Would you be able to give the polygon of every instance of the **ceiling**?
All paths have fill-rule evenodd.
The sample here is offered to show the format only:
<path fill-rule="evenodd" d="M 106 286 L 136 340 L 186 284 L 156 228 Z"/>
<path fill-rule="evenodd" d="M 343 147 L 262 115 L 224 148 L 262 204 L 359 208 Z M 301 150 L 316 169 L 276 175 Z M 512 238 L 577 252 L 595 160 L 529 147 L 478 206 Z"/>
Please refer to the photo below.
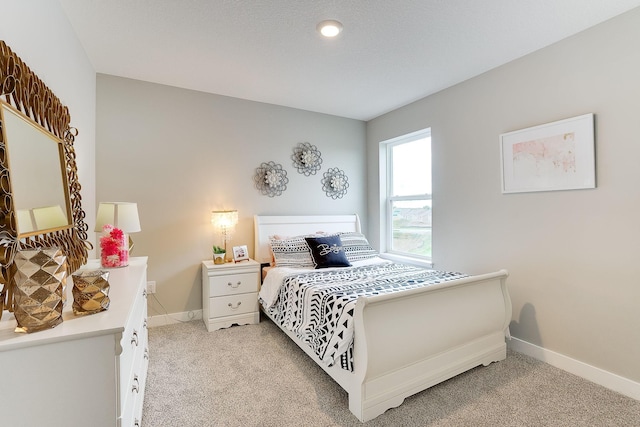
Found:
<path fill-rule="evenodd" d="M 86 52 L 96 72 L 361 120 L 368 120 L 441 90 L 553 43 L 640 5 L 639 0 L 245 0 L 59 0 Z M 339 20 L 344 26 L 343 32 L 335 39 L 324 39 L 316 31 L 317 23 L 326 19 Z"/>

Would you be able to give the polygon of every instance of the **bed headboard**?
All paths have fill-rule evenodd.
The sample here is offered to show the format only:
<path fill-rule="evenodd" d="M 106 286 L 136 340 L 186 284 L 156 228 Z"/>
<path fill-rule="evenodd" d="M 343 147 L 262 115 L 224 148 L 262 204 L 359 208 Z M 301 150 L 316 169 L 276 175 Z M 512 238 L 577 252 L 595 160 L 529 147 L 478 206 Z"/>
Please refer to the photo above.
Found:
<path fill-rule="evenodd" d="M 275 235 L 292 236 L 315 233 L 320 231 L 329 233 L 338 232 L 361 232 L 360 221 L 357 214 L 351 214 L 349 215 L 321 215 L 299 216 L 267 216 L 255 215 L 254 220 L 255 242 L 255 260 L 261 263 L 268 263 L 272 260 L 269 248 L 269 236 Z"/>

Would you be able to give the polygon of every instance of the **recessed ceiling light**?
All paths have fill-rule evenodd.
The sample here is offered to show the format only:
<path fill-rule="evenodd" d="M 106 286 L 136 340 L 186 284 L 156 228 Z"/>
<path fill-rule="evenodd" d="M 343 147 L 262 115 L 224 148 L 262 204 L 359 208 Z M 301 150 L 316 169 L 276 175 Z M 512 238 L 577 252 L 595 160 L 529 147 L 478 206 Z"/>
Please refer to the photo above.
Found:
<path fill-rule="evenodd" d="M 321 22 L 317 25 L 317 29 L 324 37 L 331 38 L 337 36 L 341 32 L 343 28 L 342 24 L 338 21 L 334 20 L 326 20 Z"/>

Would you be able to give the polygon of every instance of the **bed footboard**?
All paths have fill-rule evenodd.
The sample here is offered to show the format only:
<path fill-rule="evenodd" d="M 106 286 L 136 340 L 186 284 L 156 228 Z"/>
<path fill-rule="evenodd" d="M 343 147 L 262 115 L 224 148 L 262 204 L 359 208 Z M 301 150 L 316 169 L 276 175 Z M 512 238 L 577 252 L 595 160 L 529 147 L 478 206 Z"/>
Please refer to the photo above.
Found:
<path fill-rule="evenodd" d="M 401 293 L 362 298 L 358 300 L 355 313 L 354 364 L 353 382 L 346 387 L 349 394 L 349 410 L 363 422 L 374 418 L 393 407 L 399 406 L 407 397 L 479 365 L 486 365 L 506 358 L 505 334 L 511 319 L 511 304 L 506 285 L 507 272 L 503 270 L 495 273 L 470 277 Z"/>

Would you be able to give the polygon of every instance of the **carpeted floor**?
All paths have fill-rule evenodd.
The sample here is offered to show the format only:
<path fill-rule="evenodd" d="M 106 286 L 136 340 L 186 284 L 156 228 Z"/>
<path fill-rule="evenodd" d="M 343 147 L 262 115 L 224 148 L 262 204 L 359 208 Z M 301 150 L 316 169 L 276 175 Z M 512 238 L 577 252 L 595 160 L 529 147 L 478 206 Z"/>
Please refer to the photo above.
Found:
<path fill-rule="evenodd" d="M 614 392 L 519 353 L 509 352 L 506 360 L 472 370 L 406 399 L 403 404 L 364 424 L 360 423 L 348 410 L 347 394 L 272 323 L 263 319 L 259 325 L 238 326 L 209 333 L 201 320 L 150 329 L 150 358 L 142 427 L 239 426 L 443 426 L 640 426 L 640 402 Z"/>

